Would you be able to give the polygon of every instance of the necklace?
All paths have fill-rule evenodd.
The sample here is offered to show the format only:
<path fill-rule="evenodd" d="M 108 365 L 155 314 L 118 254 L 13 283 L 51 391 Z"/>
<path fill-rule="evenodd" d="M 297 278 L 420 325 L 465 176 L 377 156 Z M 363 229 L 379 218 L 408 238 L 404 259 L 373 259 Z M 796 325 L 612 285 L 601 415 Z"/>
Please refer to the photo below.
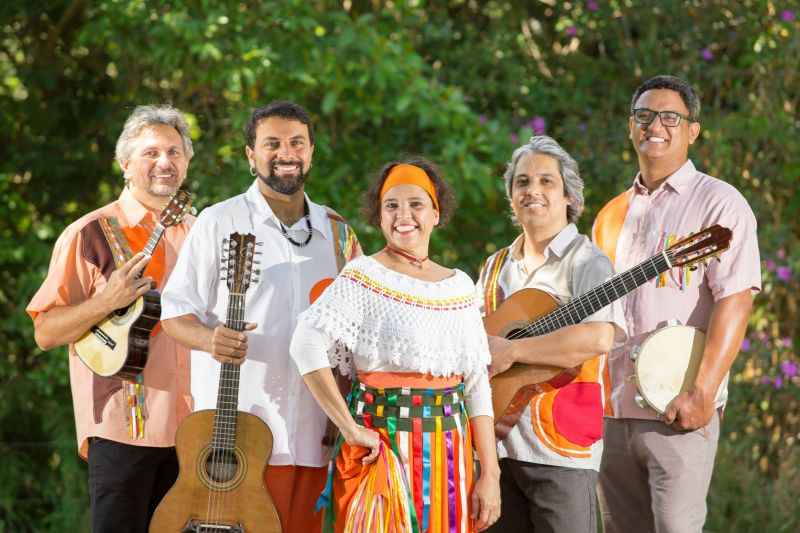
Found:
<path fill-rule="evenodd" d="M 288 233 L 283 223 L 279 220 L 279 225 L 282 233 L 285 238 L 292 244 L 299 247 L 303 247 L 307 245 L 310 241 L 313 234 L 309 214 L 309 210 L 307 202 L 304 202 L 304 216 L 306 225 L 306 229 L 308 234 L 304 242 L 298 242 L 293 239 Z"/>
<path fill-rule="evenodd" d="M 428 260 L 428 256 L 420 258 L 412 254 L 399 249 L 393 247 L 387 244 L 384 249 L 392 253 L 400 256 L 408 260 L 411 264 L 416 266 L 421 267 L 424 262 Z"/>

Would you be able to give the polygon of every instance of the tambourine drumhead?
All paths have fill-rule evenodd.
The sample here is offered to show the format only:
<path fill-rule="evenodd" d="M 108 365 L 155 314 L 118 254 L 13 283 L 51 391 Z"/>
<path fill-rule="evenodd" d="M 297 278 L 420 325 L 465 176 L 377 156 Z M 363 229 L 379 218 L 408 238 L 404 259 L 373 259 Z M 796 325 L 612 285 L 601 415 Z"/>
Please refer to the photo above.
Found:
<path fill-rule="evenodd" d="M 638 389 L 644 400 L 659 413 L 663 414 L 668 404 L 681 392 L 690 388 L 697 374 L 702 357 L 705 343 L 705 333 L 695 328 L 687 326 L 670 326 L 654 332 L 643 342 L 635 362 L 635 371 Z M 719 390 L 725 390 L 727 379 L 722 384 Z"/>

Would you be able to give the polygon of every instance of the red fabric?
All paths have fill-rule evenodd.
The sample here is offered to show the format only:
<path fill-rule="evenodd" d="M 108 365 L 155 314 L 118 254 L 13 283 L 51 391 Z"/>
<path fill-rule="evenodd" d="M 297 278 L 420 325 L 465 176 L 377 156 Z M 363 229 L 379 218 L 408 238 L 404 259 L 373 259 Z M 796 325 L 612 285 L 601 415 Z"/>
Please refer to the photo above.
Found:
<path fill-rule="evenodd" d="M 601 397 L 600 383 L 595 383 L 580 382 L 567 385 L 558 390 L 553 403 L 553 419 L 557 431 L 571 442 L 586 447 L 590 446 L 602 437 L 602 423 L 603 409 Z"/>
<path fill-rule="evenodd" d="M 316 501 L 324 488 L 327 477 L 327 467 L 275 466 L 269 465 L 265 473 L 265 483 L 277 510 L 281 523 L 283 533 L 320 533 L 322 525 L 322 512 L 316 512 Z"/>

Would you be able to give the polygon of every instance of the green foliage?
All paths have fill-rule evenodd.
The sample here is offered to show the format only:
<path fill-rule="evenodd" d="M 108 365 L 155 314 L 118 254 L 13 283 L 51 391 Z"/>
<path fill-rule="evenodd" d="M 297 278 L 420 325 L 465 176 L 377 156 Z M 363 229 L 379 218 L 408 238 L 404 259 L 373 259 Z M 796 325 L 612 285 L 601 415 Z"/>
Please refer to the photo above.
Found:
<path fill-rule="evenodd" d="M 800 202 L 794 183 L 799 175 L 798 104 L 799 9 L 796 2 L 775 3 L 769 0 L 633 2 L 627 0 L 554 2 L 374 0 L 322 1 L 276 1 L 190 0 L 179 2 L 49 0 L 15 1 L 0 6 L 0 235 L 1 344 L 6 354 L 0 362 L 0 531 L 86 530 L 85 466 L 76 458 L 65 350 L 43 353 L 34 345 L 31 324 L 23 309 L 43 279 L 55 238 L 71 220 L 118 195 L 122 179 L 113 162 L 114 141 L 134 104 L 169 101 L 191 114 L 196 152 L 189 171 L 199 208 L 242 191 L 249 182 L 241 131 L 251 108 L 277 98 L 294 99 L 312 111 L 318 135 L 309 192 L 351 219 L 369 252 L 380 247 L 380 235 L 358 218 L 358 199 L 376 168 L 405 154 L 422 154 L 440 164 L 458 194 L 460 207 L 449 227 L 437 232 L 431 249 L 436 259 L 475 274 L 483 257 L 514 237 L 499 176 L 514 147 L 534 131 L 546 131 L 579 160 L 586 183 L 587 210 L 579 226 L 585 233 L 602 204 L 629 184 L 637 168 L 627 137 L 627 110 L 632 89 L 649 76 L 668 72 L 687 78 L 701 90 L 703 135 L 691 154 L 698 167 L 739 187 L 757 213 L 765 276 L 764 292 L 757 297 L 748 350 L 737 361 L 710 500 L 709 531 L 797 530 L 798 409 L 797 341 Z"/>

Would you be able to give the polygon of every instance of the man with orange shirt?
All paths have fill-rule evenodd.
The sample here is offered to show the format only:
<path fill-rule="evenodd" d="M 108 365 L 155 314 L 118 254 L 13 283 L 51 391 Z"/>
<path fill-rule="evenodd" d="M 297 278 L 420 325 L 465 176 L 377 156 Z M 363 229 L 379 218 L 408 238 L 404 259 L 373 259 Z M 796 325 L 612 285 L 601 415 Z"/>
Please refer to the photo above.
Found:
<path fill-rule="evenodd" d="M 166 229 L 152 256 L 139 252 L 117 269 L 102 227 L 105 222 L 117 226 L 132 251 L 141 250 L 158 220 L 162 209 L 184 180 L 193 151 L 188 125 L 182 113 L 171 106 L 138 106 L 127 120 L 116 146 L 116 158 L 124 174 L 125 186 L 118 200 L 85 215 L 67 227 L 56 242 L 47 277 L 26 308 L 34 323 L 36 342 L 43 351 L 68 344 L 70 376 L 79 453 L 89 464 L 89 489 L 93 533 L 146 533 L 154 508 L 177 478 L 178 468 L 174 445 L 174 433 L 180 421 L 191 411 L 187 349 L 157 329 L 149 342 L 149 363 L 135 384 L 115 377 L 99 377 L 80 362 L 75 353 L 74 343 L 111 312 L 127 306 L 154 286 L 163 287 L 174 266 L 181 245 L 192 223 L 189 219 Z"/>

